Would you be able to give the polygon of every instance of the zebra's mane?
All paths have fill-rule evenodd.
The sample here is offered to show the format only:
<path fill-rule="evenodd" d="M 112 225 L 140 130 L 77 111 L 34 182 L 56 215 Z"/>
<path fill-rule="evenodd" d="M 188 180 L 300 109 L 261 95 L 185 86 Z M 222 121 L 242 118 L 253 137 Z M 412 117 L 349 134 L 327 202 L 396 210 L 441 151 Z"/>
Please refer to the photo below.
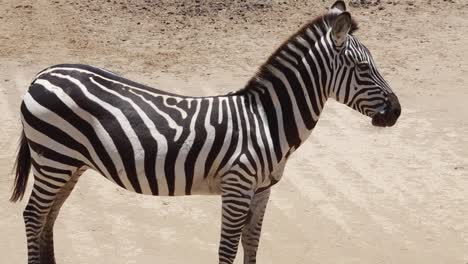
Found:
<path fill-rule="evenodd" d="M 311 38 L 306 38 L 307 30 L 310 29 L 317 28 L 323 33 L 327 32 L 334 23 L 339 13 L 329 12 L 315 18 L 302 26 L 297 32 L 293 34 L 281 44 L 279 46 L 268 58 L 266 62 L 259 67 L 255 74 L 247 83 L 245 87 L 231 94 L 241 94 L 246 91 L 257 86 L 257 81 L 265 77 L 268 72 L 267 67 L 273 62 L 289 43 L 294 42 L 297 38 L 301 37 L 309 40 Z M 353 34 L 354 32 L 358 30 L 358 24 L 352 17 L 351 22 L 351 28 L 349 34 Z M 313 46 L 314 42 L 309 45 Z M 315 29 L 314 32 L 318 32 Z"/>

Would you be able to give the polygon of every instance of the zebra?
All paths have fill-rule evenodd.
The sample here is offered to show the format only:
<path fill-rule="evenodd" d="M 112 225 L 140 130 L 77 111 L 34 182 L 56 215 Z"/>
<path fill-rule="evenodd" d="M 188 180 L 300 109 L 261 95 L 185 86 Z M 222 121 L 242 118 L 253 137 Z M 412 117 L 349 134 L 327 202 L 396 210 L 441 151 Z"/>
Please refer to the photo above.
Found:
<path fill-rule="evenodd" d="M 280 46 L 266 61 L 242 89 L 225 95 L 198 97 L 179 95 L 143 85 L 119 76 L 109 71 L 87 65 L 63 64 L 50 67 L 37 74 L 24 97 L 21 106 L 22 135 L 16 162 L 16 175 L 11 201 L 15 202 L 23 198 L 30 170 L 34 178 L 33 189 L 23 214 L 26 231 L 29 264 L 55 263 L 53 240 L 53 226 L 62 205 L 70 194 L 82 173 L 91 169 L 123 188 L 138 193 L 158 196 L 219 195 L 222 201 L 222 217 L 218 256 L 220 264 L 233 263 L 240 242 L 244 249 L 244 263 L 255 263 L 264 215 L 272 186 L 281 180 L 286 163 L 290 157 L 310 135 L 328 98 L 332 98 L 371 118 L 373 126 L 392 127 L 400 116 L 401 108 L 397 97 L 379 72 L 369 50 L 352 34 L 358 27 L 343 1 L 336 1 L 327 12 L 307 23 Z"/>

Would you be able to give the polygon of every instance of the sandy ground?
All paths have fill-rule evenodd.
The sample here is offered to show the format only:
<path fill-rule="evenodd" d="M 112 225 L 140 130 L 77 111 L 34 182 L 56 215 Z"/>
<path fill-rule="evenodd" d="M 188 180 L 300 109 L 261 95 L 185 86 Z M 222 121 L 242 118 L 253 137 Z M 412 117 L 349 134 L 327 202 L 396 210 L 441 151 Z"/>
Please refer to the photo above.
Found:
<path fill-rule="evenodd" d="M 384 74 L 400 98 L 403 110 L 399 123 L 391 129 L 379 129 L 371 126 L 368 119 L 335 102 L 329 102 L 311 139 L 295 155 L 289 164 L 281 183 L 274 188 L 266 216 L 258 263 L 338 263 L 381 264 L 388 263 L 463 264 L 468 262 L 468 7 L 466 0 L 441 1 L 435 0 L 414 1 L 391 0 L 375 6 L 350 8 L 362 27 L 357 34 L 373 53 Z M 14 205 L 8 202 L 13 179 L 11 169 L 20 131 L 19 112 L 20 101 L 35 73 L 52 64 L 66 62 L 80 62 L 104 67 L 147 84 L 189 95 L 219 94 L 240 88 L 277 45 L 307 20 L 322 12 L 330 3 L 319 1 L 195 1 L 108 0 L 104 1 L 37 0 L 2 0 L 0 4 L 0 216 L 0 263 L 26 263 L 25 233 L 21 214 L 26 201 Z M 220 199 L 216 197 L 161 198 L 137 195 L 121 189 L 93 173 L 84 174 L 62 211 L 55 228 L 56 258 L 61 263 L 216 263 L 220 220 Z"/>

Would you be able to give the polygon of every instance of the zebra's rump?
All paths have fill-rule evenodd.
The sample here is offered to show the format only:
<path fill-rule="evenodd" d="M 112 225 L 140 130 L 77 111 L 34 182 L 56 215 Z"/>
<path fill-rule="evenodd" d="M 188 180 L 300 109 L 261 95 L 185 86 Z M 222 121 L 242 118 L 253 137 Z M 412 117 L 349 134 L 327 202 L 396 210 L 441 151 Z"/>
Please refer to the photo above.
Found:
<path fill-rule="evenodd" d="M 59 153 L 63 156 L 72 157 L 83 162 L 84 165 L 94 169 L 124 188 L 140 193 L 159 195 L 185 195 L 195 193 L 217 193 L 217 181 L 212 179 L 230 160 L 225 156 L 232 156 L 237 149 L 237 136 L 229 132 L 234 124 L 231 110 L 239 106 L 236 97 L 192 97 L 173 95 L 120 77 L 110 72 L 85 65 L 58 65 L 40 72 L 33 82 L 24 98 L 22 106 L 22 115 L 26 137 L 42 147 Z"/>

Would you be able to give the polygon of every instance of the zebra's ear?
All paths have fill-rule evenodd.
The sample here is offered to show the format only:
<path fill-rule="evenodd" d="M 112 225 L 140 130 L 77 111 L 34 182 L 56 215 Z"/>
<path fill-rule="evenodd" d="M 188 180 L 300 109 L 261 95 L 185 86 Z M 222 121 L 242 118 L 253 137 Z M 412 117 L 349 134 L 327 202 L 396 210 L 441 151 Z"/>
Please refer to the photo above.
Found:
<path fill-rule="evenodd" d="M 332 27 L 331 34 L 331 36 L 337 47 L 341 47 L 346 40 L 352 25 L 352 21 L 350 13 L 346 12 L 344 12 L 338 15 Z"/>
<path fill-rule="evenodd" d="M 336 1 L 331 7 L 330 10 L 336 9 L 342 12 L 345 12 L 346 10 L 346 5 L 344 1 L 340 0 Z"/>

